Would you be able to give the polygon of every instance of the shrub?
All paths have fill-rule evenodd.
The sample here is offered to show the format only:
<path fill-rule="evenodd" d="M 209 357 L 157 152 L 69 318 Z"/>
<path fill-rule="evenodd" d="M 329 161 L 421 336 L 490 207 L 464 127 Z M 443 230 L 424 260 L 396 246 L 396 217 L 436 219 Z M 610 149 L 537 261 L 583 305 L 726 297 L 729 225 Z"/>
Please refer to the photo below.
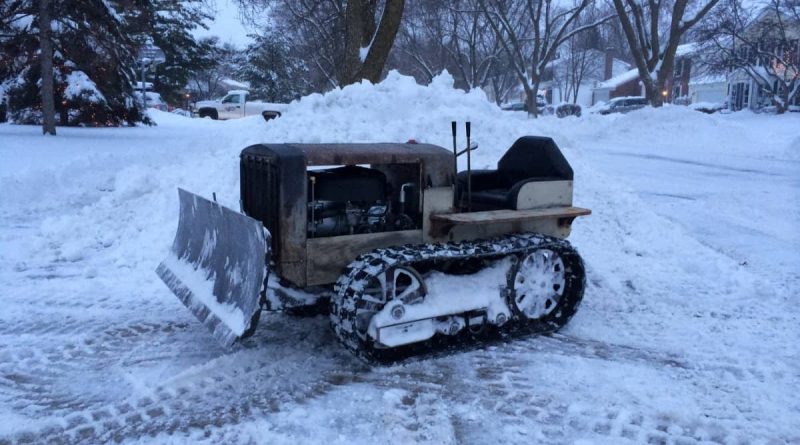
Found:
<path fill-rule="evenodd" d="M 572 116 L 581 117 L 581 107 L 576 104 L 560 104 L 556 110 L 556 114 L 558 118 L 563 118 L 568 116 Z"/>

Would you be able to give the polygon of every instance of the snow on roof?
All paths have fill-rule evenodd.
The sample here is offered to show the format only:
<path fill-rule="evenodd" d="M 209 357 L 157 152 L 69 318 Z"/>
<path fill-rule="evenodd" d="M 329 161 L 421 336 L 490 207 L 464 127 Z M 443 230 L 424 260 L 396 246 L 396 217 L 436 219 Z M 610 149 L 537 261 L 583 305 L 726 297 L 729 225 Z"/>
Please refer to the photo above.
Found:
<path fill-rule="evenodd" d="M 612 78 L 616 76 L 620 75 L 626 72 L 631 69 L 631 65 L 627 62 L 621 59 L 613 58 L 612 65 Z"/>
<path fill-rule="evenodd" d="M 632 80 L 640 78 L 639 77 L 638 69 L 634 68 L 627 71 L 612 78 L 598 84 L 597 89 L 603 89 L 605 88 L 612 89 Z"/>
<path fill-rule="evenodd" d="M 690 55 L 697 51 L 702 46 L 697 42 L 690 43 L 679 45 L 676 49 L 676 56 L 683 56 Z"/>
<path fill-rule="evenodd" d="M 243 82 L 228 78 L 223 78 L 220 82 L 228 88 L 230 89 L 249 90 L 250 84 L 246 82 Z"/>

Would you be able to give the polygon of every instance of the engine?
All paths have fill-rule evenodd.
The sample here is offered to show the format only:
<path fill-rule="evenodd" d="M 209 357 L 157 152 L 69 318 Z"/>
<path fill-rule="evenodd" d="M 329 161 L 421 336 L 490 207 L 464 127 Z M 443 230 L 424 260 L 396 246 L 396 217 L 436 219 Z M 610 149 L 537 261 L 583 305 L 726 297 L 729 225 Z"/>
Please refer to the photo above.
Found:
<path fill-rule="evenodd" d="M 308 171 L 308 238 L 415 229 L 416 225 L 414 218 L 406 213 L 406 203 L 412 197 L 416 198 L 416 186 L 412 183 L 401 184 L 398 191 L 388 182 L 385 174 L 379 170 L 357 166 L 347 166 L 335 168 Z"/>

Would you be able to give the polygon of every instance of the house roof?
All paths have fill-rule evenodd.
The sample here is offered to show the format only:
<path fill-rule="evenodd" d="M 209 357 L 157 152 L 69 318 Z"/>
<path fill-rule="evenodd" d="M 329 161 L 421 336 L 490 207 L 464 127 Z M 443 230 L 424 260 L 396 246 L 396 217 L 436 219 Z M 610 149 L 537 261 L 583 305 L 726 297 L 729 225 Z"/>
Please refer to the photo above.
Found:
<path fill-rule="evenodd" d="M 633 80 L 639 78 L 638 69 L 634 68 L 624 72 L 618 75 L 598 84 L 597 88 L 600 89 L 606 88 L 611 89 L 615 88 L 623 84 Z"/>
<path fill-rule="evenodd" d="M 697 42 L 688 43 L 679 45 L 676 49 L 676 56 L 681 57 L 679 56 L 684 56 L 691 55 L 699 50 L 702 46 Z"/>

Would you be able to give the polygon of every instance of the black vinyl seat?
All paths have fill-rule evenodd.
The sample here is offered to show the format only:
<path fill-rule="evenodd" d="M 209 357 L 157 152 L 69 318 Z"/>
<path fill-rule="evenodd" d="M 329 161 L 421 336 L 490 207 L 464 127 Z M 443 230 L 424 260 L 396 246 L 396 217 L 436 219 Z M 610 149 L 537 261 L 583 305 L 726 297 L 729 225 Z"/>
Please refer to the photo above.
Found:
<path fill-rule="evenodd" d="M 549 137 L 526 136 L 520 138 L 512 145 L 498 162 L 497 170 L 473 170 L 471 175 L 472 191 L 472 209 L 478 211 L 504 209 L 517 209 L 517 200 L 520 189 L 529 182 L 573 180 L 573 171 L 554 141 Z M 467 194 L 467 171 L 461 171 L 457 176 L 458 194 L 462 207 L 466 206 Z"/>

